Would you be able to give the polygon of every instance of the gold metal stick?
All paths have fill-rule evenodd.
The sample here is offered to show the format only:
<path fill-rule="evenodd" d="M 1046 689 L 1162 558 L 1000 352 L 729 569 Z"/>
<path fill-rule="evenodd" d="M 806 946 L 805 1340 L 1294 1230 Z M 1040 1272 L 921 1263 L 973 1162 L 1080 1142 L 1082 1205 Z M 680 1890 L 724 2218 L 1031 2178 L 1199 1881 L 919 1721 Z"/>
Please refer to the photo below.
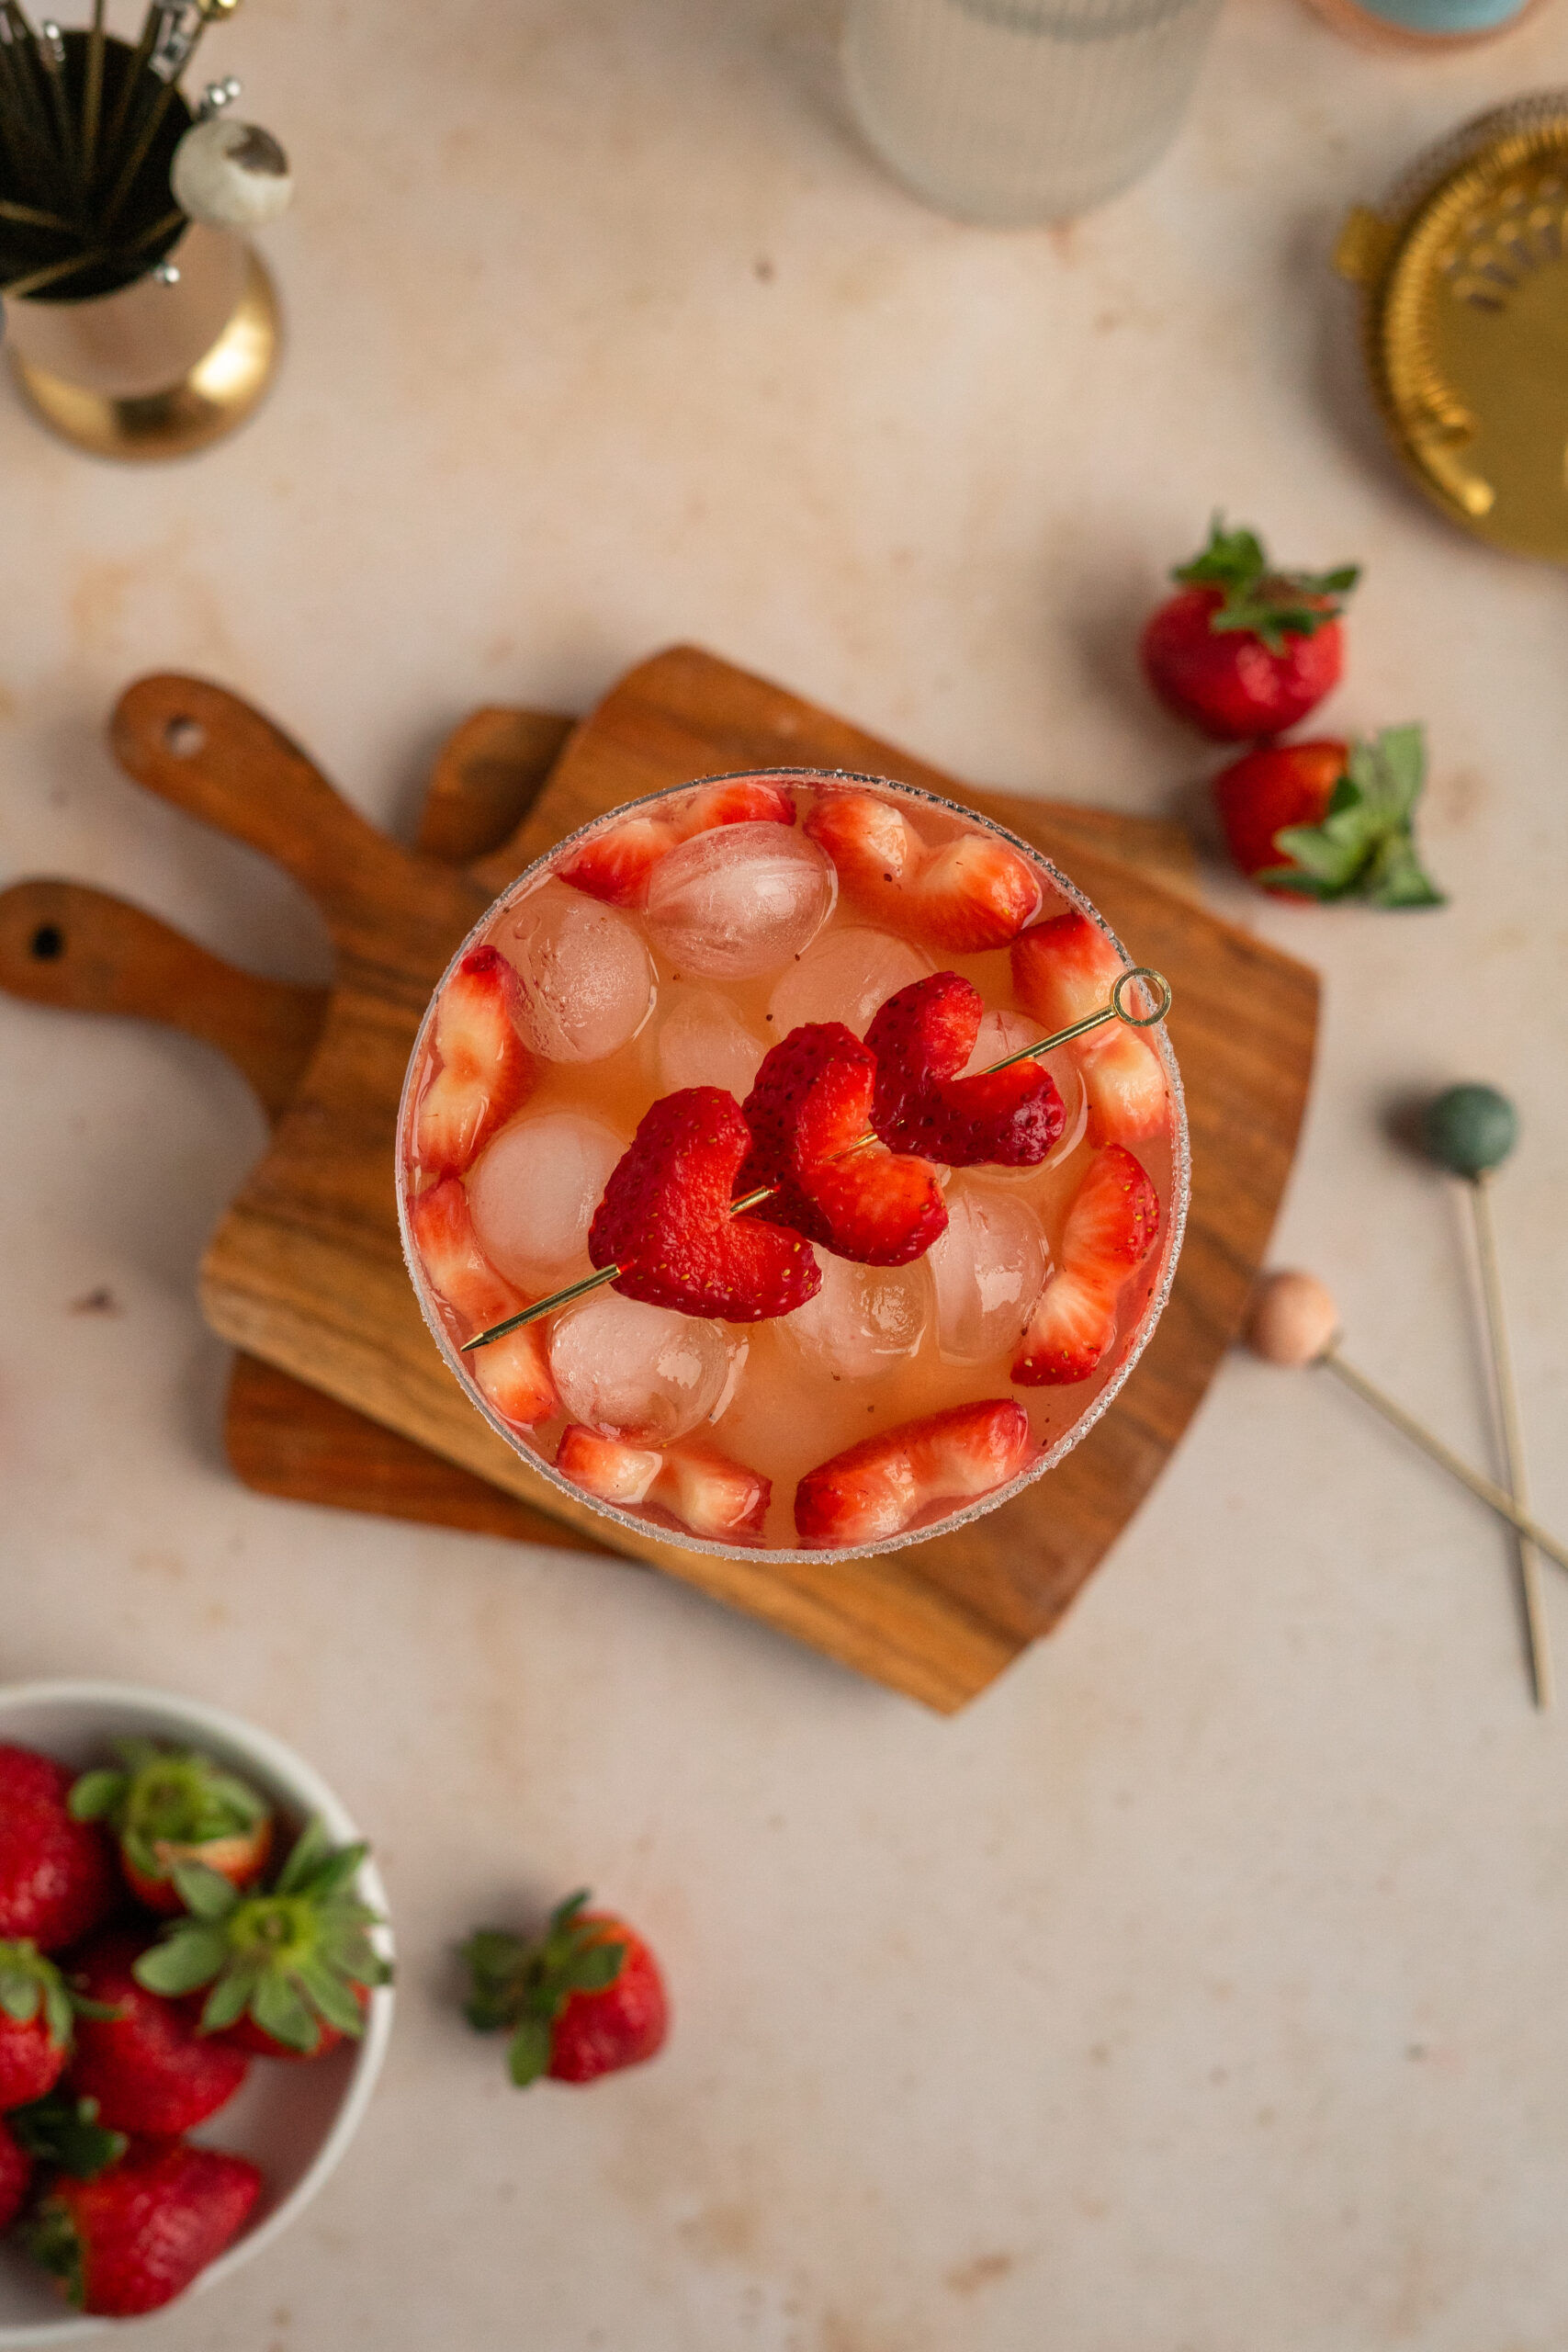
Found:
<path fill-rule="evenodd" d="M 83 174 L 89 193 L 94 186 L 97 143 L 101 119 L 106 50 L 106 0 L 94 0 L 85 80 L 82 127 Z"/>
<path fill-rule="evenodd" d="M 51 211 L 9 199 L 0 198 L 0 220 L 14 221 L 17 225 L 39 229 L 54 233 L 62 233 L 74 236 L 80 232 L 74 226 L 61 216 Z"/>
<path fill-rule="evenodd" d="M 1469 1182 L 1497 1414 L 1509 1489 L 1520 1510 L 1528 1509 L 1528 1479 L 1510 1348 L 1507 1336 L 1490 1192 L 1491 1173 L 1484 1169 Z M 1516 1546 L 1536 1704 L 1544 1712 L 1554 1704 L 1554 1676 L 1539 1552 L 1531 1539 L 1516 1526 Z"/>
<path fill-rule="evenodd" d="M 1163 975 L 1151 967 L 1133 967 L 1120 975 L 1113 986 L 1110 1001 L 1076 1023 L 1007 1056 L 976 1075 L 990 1076 L 1022 1060 L 1034 1058 L 1069 1043 L 1114 1019 L 1134 1028 L 1150 1028 L 1167 1017 L 1174 994 Z M 462 1343 L 459 1352 L 473 1352 L 614 1281 L 627 1269 L 615 1262 L 539 1301 Z M 1122 991 L 1134 982 L 1145 983 L 1157 997 L 1157 1010 L 1140 1016 L 1123 1009 Z M 763 1204 L 780 1188 L 770 1184 L 730 1203 L 729 1213 L 733 1217 Z M 840 1159 L 881 1138 L 870 1128 L 832 1157 Z"/>
<path fill-rule="evenodd" d="M 124 133 L 134 96 L 156 44 L 162 17 L 162 11 L 157 0 L 150 0 L 138 45 L 126 64 L 103 146 L 103 160 L 111 163 Z"/>
<path fill-rule="evenodd" d="M 1314 1360 L 1326 1367 L 1347 1386 L 1384 1416 L 1393 1425 L 1556 1564 L 1568 1569 L 1568 1548 L 1529 1517 L 1505 1490 L 1470 1467 L 1466 1462 L 1359 1372 L 1347 1363 L 1332 1344 Z"/>
<path fill-rule="evenodd" d="M 20 300 L 94 266 L 102 264 L 109 255 L 96 248 L 86 250 L 70 258 L 39 269 L 23 277 L 0 285 L 0 295 L 9 300 Z"/>

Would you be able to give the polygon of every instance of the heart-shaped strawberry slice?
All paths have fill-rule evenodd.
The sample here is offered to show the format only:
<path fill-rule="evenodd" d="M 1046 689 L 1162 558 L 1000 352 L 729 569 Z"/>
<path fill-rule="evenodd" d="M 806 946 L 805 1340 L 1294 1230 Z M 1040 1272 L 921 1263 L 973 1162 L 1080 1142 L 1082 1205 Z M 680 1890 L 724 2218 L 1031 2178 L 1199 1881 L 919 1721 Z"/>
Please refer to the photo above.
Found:
<path fill-rule="evenodd" d="M 876 1083 L 873 1124 L 885 1143 L 897 1151 L 919 1152 L 953 1168 L 985 1162 L 1019 1167 L 1038 1165 L 1061 1136 L 1066 1112 L 1054 1080 L 1042 1064 L 1026 1059 L 993 1074 L 959 1075 L 974 1049 L 986 1005 L 976 987 L 954 972 L 937 973 L 897 992 L 880 1008 L 867 1031 L 866 1044 L 876 1058 Z"/>
<path fill-rule="evenodd" d="M 816 1295 L 822 1277 L 812 1252 L 802 1239 L 749 1216 L 730 1216 L 737 1177 L 750 1147 L 750 1133 L 735 1097 L 717 1088 L 701 1087 L 676 1091 L 657 1101 L 641 1120 L 632 1144 L 612 1172 L 589 1232 L 589 1255 L 597 1268 L 617 1262 L 623 1269 L 613 1286 L 628 1296 L 696 1316 L 749 1323 L 787 1314 Z"/>
<path fill-rule="evenodd" d="M 919 1258 L 945 1229 L 948 1217 L 933 1168 L 924 1159 L 893 1155 L 880 1142 L 860 1143 L 870 1128 L 876 1078 L 876 1057 L 842 1023 L 829 1023 L 797 1026 L 767 1055 L 742 1110 L 754 1141 L 739 1182 L 743 1193 L 766 1183 L 779 1187 L 774 1198 L 753 1212 L 769 1222 L 792 1228 L 845 1259 L 880 1266 L 900 1266 Z"/>

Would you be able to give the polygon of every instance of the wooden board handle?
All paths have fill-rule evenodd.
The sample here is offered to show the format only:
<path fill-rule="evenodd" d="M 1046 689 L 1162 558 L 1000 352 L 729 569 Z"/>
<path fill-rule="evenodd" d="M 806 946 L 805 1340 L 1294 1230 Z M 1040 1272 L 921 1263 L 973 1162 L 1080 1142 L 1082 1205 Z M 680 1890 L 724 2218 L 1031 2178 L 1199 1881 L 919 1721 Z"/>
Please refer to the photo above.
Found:
<path fill-rule="evenodd" d="M 325 1017 L 328 991 L 288 985 L 238 970 L 142 910 L 107 893 L 63 881 L 34 878 L 0 892 L 0 985 L 16 996 L 60 1008 L 141 1017 L 164 1023 L 223 1051 L 249 1081 L 275 1123 L 295 1092 Z"/>
<path fill-rule="evenodd" d="M 116 756 L 135 781 L 184 810 L 271 856 L 306 888 L 337 932 L 353 925 L 356 913 L 378 905 L 410 863 L 408 854 L 369 825 L 333 787 L 301 749 L 270 720 L 238 696 L 207 680 L 160 673 L 137 681 L 123 694 L 111 719 L 110 741 Z"/>

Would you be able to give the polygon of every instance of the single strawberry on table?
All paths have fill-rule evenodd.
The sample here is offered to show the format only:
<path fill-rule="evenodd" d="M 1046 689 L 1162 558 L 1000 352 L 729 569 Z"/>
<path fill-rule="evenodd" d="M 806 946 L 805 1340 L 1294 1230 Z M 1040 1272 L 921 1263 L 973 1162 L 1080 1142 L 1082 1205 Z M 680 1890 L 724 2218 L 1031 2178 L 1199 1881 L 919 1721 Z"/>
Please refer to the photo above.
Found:
<path fill-rule="evenodd" d="M 172 2137 L 194 2129 L 225 2105 L 246 2077 L 249 2062 L 244 2053 L 202 2035 L 187 2007 L 141 1984 L 137 1966 L 156 1949 L 141 1928 L 106 1929 L 73 1956 L 73 1977 L 77 1987 L 106 2013 L 79 2018 L 67 2080 L 74 2094 L 95 2099 L 104 2125 L 123 2132 Z"/>
<path fill-rule="evenodd" d="M 660 1973 L 648 1944 L 617 1917 L 586 1911 L 590 1893 L 583 1889 L 558 1906 L 542 1936 L 529 1941 L 499 1930 L 476 1930 L 462 1949 L 472 1985 L 465 2014 L 478 2031 L 509 2030 L 508 2068 L 514 2085 L 525 2086 L 544 2075 L 579 2085 L 649 2059 L 661 2048 L 668 2032 L 668 2001 Z"/>
<path fill-rule="evenodd" d="M 1140 644 L 1147 683 L 1168 709 L 1217 741 L 1239 741 L 1273 736 L 1298 723 L 1337 684 L 1344 660 L 1340 627 L 1343 601 L 1359 581 L 1359 567 L 1346 566 L 1324 574 L 1276 571 L 1258 539 L 1248 528 L 1227 531 L 1216 516 L 1204 551 L 1172 573 L 1181 591 L 1160 606 L 1146 623 Z"/>
<path fill-rule="evenodd" d="M 865 1145 L 878 1087 L 878 1057 L 840 1023 L 807 1023 L 792 1030 L 765 1057 L 741 1110 L 751 1136 L 751 1148 L 735 1183 L 739 1196 L 772 1185 L 775 1195 L 750 1213 L 765 1222 L 792 1229 L 846 1259 L 876 1266 L 897 1267 L 920 1257 L 946 1228 L 948 1218 L 933 1166 L 924 1158 L 890 1152 L 878 1139 Z"/>
<path fill-rule="evenodd" d="M 265 1868 L 273 1836 L 272 1809 L 251 1785 L 198 1751 L 165 1746 L 140 1737 L 116 1742 L 120 1766 L 91 1770 L 75 1781 L 68 1803 L 78 1821 L 102 1821 L 115 1838 L 128 1884 L 143 1907 L 171 1916 L 184 1908 L 171 1872 L 176 1862 L 200 1860 L 239 1887 L 250 1883 Z"/>
<path fill-rule="evenodd" d="M 336 1849 L 323 1823 L 313 1819 L 299 1837 L 270 1887 L 243 1893 L 199 1863 L 177 1864 L 175 1876 L 188 1915 L 165 1926 L 160 1941 L 134 1962 L 137 1985 L 173 2002 L 204 1991 L 197 2031 L 204 2046 L 244 2066 L 245 2054 L 321 2056 L 343 2039 L 362 2036 L 367 1994 L 391 1973 L 370 1939 L 380 1917 L 359 1898 L 354 1883 L 368 1849 L 362 1843 Z"/>
<path fill-rule="evenodd" d="M 57 2175 L 26 2227 L 26 2249 L 60 2284 L 68 2301 L 84 2312 L 130 2318 L 159 2309 L 177 2296 L 233 2241 L 248 2219 L 263 2188 L 262 2176 L 254 2163 L 223 2151 L 154 2139 L 133 2140 L 121 2159 L 88 2180 Z"/>
<path fill-rule="evenodd" d="M 68 1798 L 75 1774 L 53 1758 L 20 1747 L 0 1744 L 0 1939 L 32 1941 L 41 1952 L 59 1951 L 87 1933 L 109 1915 L 122 1898 L 122 1888 L 110 1841 L 96 1825 L 77 1822 L 69 1812 Z"/>
<path fill-rule="evenodd" d="M 1424 737 L 1418 725 L 1387 729 L 1371 741 L 1352 744 L 1332 738 L 1259 747 L 1225 767 L 1213 781 L 1213 797 L 1232 856 L 1241 871 L 1271 894 L 1325 901 L 1351 899 L 1386 909 L 1433 907 L 1446 902 L 1421 867 L 1414 833 L 1415 812 L 1426 781 Z"/>

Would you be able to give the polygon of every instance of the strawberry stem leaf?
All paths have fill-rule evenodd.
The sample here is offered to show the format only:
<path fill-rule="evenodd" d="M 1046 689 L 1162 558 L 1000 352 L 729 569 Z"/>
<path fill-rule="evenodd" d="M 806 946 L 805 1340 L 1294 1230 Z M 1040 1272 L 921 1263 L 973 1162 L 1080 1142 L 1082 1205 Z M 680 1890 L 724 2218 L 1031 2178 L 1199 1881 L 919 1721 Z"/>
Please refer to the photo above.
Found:
<path fill-rule="evenodd" d="M 1293 864 L 1261 870 L 1252 877 L 1262 886 L 1327 902 L 1350 899 L 1384 909 L 1431 908 L 1447 901 L 1421 867 L 1414 836 L 1415 813 L 1425 782 L 1425 746 L 1422 728 L 1410 725 L 1386 729 L 1373 741 L 1353 746 L 1325 816 L 1316 827 L 1286 827 L 1274 835 L 1274 846 Z"/>
<path fill-rule="evenodd" d="M 1310 636 L 1341 615 L 1344 600 L 1359 580 L 1359 566 L 1342 566 L 1325 573 L 1282 572 L 1270 568 L 1262 542 L 1249 527 L 1226 530 L 1222 514 L 1212 518 L 1209 543 L 1194 560 L 1174 569 L 1171 577 L 1181 585 L 1219 588 L 1223 599 L 1210 615 L 1209 627 L 1213 632 L 1247 631 L 1258 636 L 1271 653 L 1283 653 L 1289 636 Z"/>
<path fill-rule="evenodd" d="M 81 2179 L 91 2179 L 123 2156 L 128 2144 L 126 2134 L 99 2125 L 97 2100 L 56 2092 L 8 2112 L 5 2122 L 17 2143 L 33 2159 L 50 2163 Z"/>
<path fill-rule="evenodd" d="M 591 1893 L 581 1889 L 555 1909 L 543 1934 L 530 1941 L 495 1928 L 474 1931 L 461 1949 L 471 1982 L 464 2013 L 476 2031 L 513 2030 L 507 2062 L 513 2082 L 524 2087 L 548 2070 L 552 2027 L 572 1995 L 603 1992 L 617 1980 L 628 1950 L 625 1940 L 604 1933 L 603 1921 L 581 1917 Z"/>

